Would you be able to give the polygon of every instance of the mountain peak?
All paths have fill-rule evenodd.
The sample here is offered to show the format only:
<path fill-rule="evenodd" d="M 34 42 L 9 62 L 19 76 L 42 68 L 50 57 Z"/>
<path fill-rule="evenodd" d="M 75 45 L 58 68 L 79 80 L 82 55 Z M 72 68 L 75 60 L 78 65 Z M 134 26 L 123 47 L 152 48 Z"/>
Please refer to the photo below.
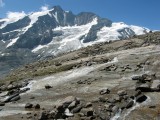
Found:
<path fill-rule="evenodd" d="M 56 11 L 63 11 L 63 8 L 62 10 L 61 6 L 58 5 L 56 6 L 51 7 Z"/>

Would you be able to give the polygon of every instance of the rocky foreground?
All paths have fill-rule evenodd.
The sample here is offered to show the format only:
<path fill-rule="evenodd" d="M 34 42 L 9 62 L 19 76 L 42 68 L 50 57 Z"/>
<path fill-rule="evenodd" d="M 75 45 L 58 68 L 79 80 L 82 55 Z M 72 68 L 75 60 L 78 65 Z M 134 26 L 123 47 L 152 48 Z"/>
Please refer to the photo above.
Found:
<path fill-rule="evenodd" d="M 160 45 L 159 47 L 160 39 L 160 33 L 156 32 L 141 36 L 136 36 L 132 39 L 119 41 L 108 43 L 102 43 L 75 51 L 61 55 L 54 59 L 50 59 L 43 61 L 39 61 L 35 63 L 27 65 L 14 71 L 3 80 L 0 86 L 0 119 L 3 120 L 56 120 L 65 120 L 160 120 Z"/>

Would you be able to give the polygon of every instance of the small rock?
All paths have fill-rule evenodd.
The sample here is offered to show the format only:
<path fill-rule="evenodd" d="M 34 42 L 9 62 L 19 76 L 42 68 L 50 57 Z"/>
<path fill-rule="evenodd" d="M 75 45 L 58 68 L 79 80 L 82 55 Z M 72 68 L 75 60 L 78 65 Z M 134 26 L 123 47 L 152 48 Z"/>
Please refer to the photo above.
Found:
<path fill-rule="evenodd" d="M 136 90 L 134 96 L 135 97 L 136 97 L 142 93 L 141 90 Z"/>
<path fill-rule="evenodd" d="M 48 118 L 48 113 L 45 111 L 44 111 L 40 113 L 38 120 L 47 120 Z"/>
<path fill-rule="evenodd" d="M 25 106 L 25 108 L 32 108 L 33 106 L 33 104 L 29 103 L 28 102 Z"/>
<path fill-rule="evenodd" d="M 114 99 L 118 102 L 119 102 L 124 98 L 121 96 L 116 96 Z"/>
<path fill-rule="evenodd" d="M 56 114 L 56 112 L 57 111 L 53 110 L 49 112 L 49 114 L 53 119 Z"/>
<path fill-rule="evenodd" d="M 141 80 L 139 81 L 143 80 L 143 77 L 141 76 L 134 76 L 133 75 L 132 80 Z"/>
<path fill-rule="evenodd" d="M 100 95 L 109 94 L 110 92 L 110 91 L 107 87 L 106 89 L 102 89 L 100 92 Z"/>
<path fill-rule="evenodd" d="M 92 64 L 93 63 L 89 62 L 88 61 L 87 66 L 91 66 Z"/>
<path fill-rule="evenodd" d="M 6 103 L 2 102 L 1 101 L 0 106 L 5 106 L 5 104 Z"/>
<path fill-rule="evenodd" d="M 55 63 L 55 66 L 59 66 L 63 65 L 59 62 Z"/>
<path fill-rule="evenodd" d="M 93 116 L 93 108 L 83 108 L 81 111 L 85 116 L 90 117 L 88 116 Z"/>
<path fill-rule="evenodd" d="M 35 99 L 35 97 L 33 96 L 31 96 L 30 99 Z"/>
<path fill-rule="evenodd" d="M 38 104 L 37 104 L 33 107 L 36 109 L 40 109 L 40 105 Z"/>
<path fill-rule="evenodd" d="M 33 117 L 31 116 L 27 116 L 27 119 L 31 119 Z"/>
<path fill-rule="evenodd" d="M 84 117 L 85 116 L 84 113 L 80 113 L 82 112 L 78 113 L 78 114 L 80 117 Z"/>
<path fill-rule="evenodd" d="M 107 102 L 108 98 L 100 97 L 99 98 L 99 102 L 103 102 L 103 103 Z"/>
<path fill-rule="evenodd" d="M 112 111 L 115 115 L 119 110 L 119 107 L 115 106 L 113 108 L 112 106 Z"/>
<path fill-rule="evenodd" d="M 64 104 L 60 104 L 56 106 L 57 110 L 59 111 L 57 112 L 64 113 L 65 109 L 63 105 Z"/>
<path fill-rule="evenodd" d="M 91 107 L 92 105 L 91 101 L 90 103 L 89 101 L 87 104 L 86 102 L 85 108 Z"/>
<path fill-rule="evenodd" d="M 105 113 L 101 112 L 100 111 L 100 115 L 99 113 L 100 120 L 109 120 L 110 117 Z"/>
<path fill-rule="evenodd" d="M 126 106 L 127 109 L 132 107 L 134 105 L 134 101 L 132 100 L 128 101 L 128 102 Z"/>
<path fill-rule="evenodd" d="M 125 90 L 121 90 L 116 93 L 120 96 L 128 95 L 127 94 L 127 92 Z"/>
<path fill-rule="evenodd" d="M 150 105 L 149 108 L 153 108 L 152 109 L 157 107 L 154 105 Z"/>
<path fill-rule="evenodd" d="M 46 84 L 45 87 L 45 89 L 49 89 L 52 88 L 50 85 Z"/>

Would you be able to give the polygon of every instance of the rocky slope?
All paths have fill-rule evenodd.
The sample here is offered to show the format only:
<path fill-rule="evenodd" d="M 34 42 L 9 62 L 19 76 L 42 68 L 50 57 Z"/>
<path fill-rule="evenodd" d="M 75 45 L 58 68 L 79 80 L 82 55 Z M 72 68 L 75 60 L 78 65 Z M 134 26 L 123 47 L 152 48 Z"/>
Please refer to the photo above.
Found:
<path fill-rule="evenodd" d="M 0 119 L 5 120 L 19 120 L 23 119 L 26 120 L 30 119 L 41 120 L 57 119 L 72 120 L 146 120 L 160 119 L 160 101 L 159 103 L 160 95 L 160 45 L 160 32 L 156 32 L 154 33 L 149 33 L 145 35 L 135 36 L 133 38 L 119 41 L 101 43 L 64 54 L 53 59 L 51 58 L 44 61 L 39 61 L 25 66 L 14 71 L 4 79 L 4 83 L 1 83 L 0 106 Z"/>
<path fill-rule="evenodd" d="M 87 12 L 82 12 L 77 15 L 74 14 L 70 11 L 64 11 L 60 6 L 56 6 L 51 9 L 44 11 L 34 12 L 29 14 L 18 16 L 14 18 L 10 18 L 0 19 L 0 59 L 4 60 L 0 62 L 4 67 L 1 67 L 0 72 L 1 74 L 11 70 L 11 69 L 15 68 L 20 65 L 23 65 L 30 62 L 52 56 L 55 56 L 62 53 L 78 49 L 85 46 L 91 45 L 98 42 L 116 40 L 125 39 L 135 35 L 143 34 L 148 33 L 149 29 L 131 25 L 127 25 L 121 22 L 119 23 L 115 23 L 110 20 L 106 18 L 102 18 L 97 15 L 93 13 Z M 15 59 L 12 63 L 11 59 Z M 24 54 L 22 56 L 17 54 Z"/>

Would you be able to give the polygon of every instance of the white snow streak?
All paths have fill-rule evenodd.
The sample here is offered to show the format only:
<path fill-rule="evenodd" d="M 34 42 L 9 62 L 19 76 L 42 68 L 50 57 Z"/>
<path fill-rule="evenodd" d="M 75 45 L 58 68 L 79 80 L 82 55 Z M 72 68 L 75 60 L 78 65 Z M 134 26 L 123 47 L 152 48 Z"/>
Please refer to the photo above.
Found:
<path fill-rule="evenodd" d="M 17 42 L 15 41 L 17 41 L 19 37 L 16 38 L 11 40 L 11 42 L 5 47 L 7 48 L 11 46 L 15 43 Z"/>

